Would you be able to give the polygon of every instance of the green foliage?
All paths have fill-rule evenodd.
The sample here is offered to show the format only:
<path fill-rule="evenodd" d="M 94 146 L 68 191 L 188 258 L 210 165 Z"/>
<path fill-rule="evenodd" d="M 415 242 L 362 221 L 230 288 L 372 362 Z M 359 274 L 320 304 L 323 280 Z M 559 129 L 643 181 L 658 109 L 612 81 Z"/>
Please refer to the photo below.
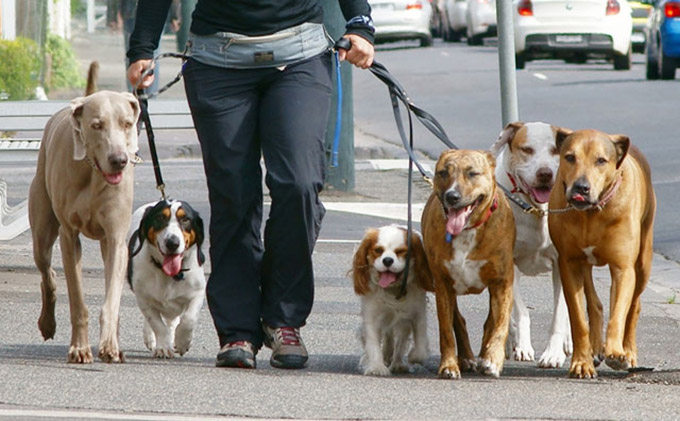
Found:
<path fill-rule="evenodd" d="M 71 0 L 70 4 L 71 12 L 72 16 L 76 17 L 77 16 L 84 16 L 86 13 L 86 5 L 83 0 Z"/>
<path fill-rule="evenodd" d="M 46 53 L 51 59 L 51 63 L 50 76 L 47 82 L 46 91 L 56 90 L 62 88 L 81 88 L 85 86 L 85 80 L 81 74 L 75 54 L 70 43 L 66 40 L 58 36 L 49 33 L 47 38 Z"/>
<path fill-rule="evenodd" d="M 0 99 L 17 100 L 31 99 L 34 96 L 35 90 L 39 83 L 40 61 L 40 54 L 38 45 L 30 39 L 18 37 L 16 40 L 9 41 L 5 40 L 0 40 Z"/>

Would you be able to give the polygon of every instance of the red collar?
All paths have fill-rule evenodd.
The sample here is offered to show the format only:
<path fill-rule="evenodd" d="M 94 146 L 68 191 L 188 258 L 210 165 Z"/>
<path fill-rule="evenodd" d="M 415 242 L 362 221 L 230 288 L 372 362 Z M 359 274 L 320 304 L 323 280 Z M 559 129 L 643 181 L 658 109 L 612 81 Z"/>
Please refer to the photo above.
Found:
<path fill-rule="evenodd" d="M 623 175 L 619 174 L 613 183 L 608 189 L 608 190 L 604 192 L 603 197 L 595 206 L 598 210 L 602 210 L 607 203 L 613 198 L 616 192 L 621 184 L 622 180 L 622 176 Z"/>
<path fill-rule="evenodd" d="M 498 207 L 498 198 L 497 194 L 496 194 L 491 205 L 487 210 L 486 213 L 483 218 L 482 218 L 473 226 L 466 228 L 469 229 L 473 229 L 478 227 L 487 222 L 491 215 Z"/>
<path fill-rule="evenodd" d="M 506 174 L 508 177 L 513 187 L 511 191 L 511 193 L 524 193 L 526 194 L 518 185 L 513 176 L 508 172 L 506 172 Z"/>

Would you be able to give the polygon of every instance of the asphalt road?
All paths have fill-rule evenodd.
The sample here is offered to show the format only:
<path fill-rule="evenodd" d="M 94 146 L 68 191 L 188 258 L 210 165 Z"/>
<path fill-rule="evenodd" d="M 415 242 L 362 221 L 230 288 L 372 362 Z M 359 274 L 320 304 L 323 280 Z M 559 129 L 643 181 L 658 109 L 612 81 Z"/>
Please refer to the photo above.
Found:
<path fill-rule="evenodd" d="M 428 310 L 431 357 L 412 373 L 386 378 L 365 377 L 357 368 L 361 349 L 355 334 L 360 325 L 359 300 L 353 293 L 347 273 L 356 246 L 365 228 L 404 220 L 370 216 L 367 207 L 386 214 L 389 203 L 405 203 L 406 173 L 402 170 L 378 170 L 363 162 L 358 162 L 355 193 L 325 192 L 322 199 L 329 209 L 315 253 L 316 297 L 314 309 L 302 333 L 311 354 L 309 368 L 298 371 L 280 371 L 268 366 L 269 350 L 260 351 L 257 370 L 247 371 L 214 368 L 218 345 L 207 307 L 202 309 L 193 346 L 186 356 L 169 361 L 153 360 L 141 341 L 142 317 L 128 288 L 124 292 L 121 310 L 121 343 L 128 359 L 125 364 L 68 365 L 66 359 L 70 333 L 67 296 L 57 248 L 53 261 L 59 273 L 56 339 L 43 343 L 36 325 L 40 307 L 40 279 L 32 263 L 30 232 L 0 244 L 0 378 L 0 419 L 102 419 L 177 420 L 225 418 L 366 419 L 506 419 L 679 420 L 680 366 L 676 344 L 680 333 L 680 307 L 674 303 L 680 266 L 656 254 L 650 287 L 644 293 L 638 333 L 639 364 L 651 370 L 628 374 L 600 367 L 598 380 L 568 380 L 567 368 L 538 370 L 533 363 L 508 361 L 499 380 L 469 373 L 457 381 L 437 380 L 436 371 L 439 360 L 438 339 L 433 296 L 429 299 Z M 416 103 L 446 118 L 444 122 L 456 142 L 465 147 L 487 147 L 500 131 L 499 111 L 491 99 L 499 91 L 492 81 L 495 49 L 443 45 L 438 41 L 432 49 L 380 50 L 380 58 L 408 88 Z M 189 201 L 206 217 L 210 217 L 201 161 L 190 157 L 195 141 L 190 134 L 173 135 L 162 142 L 162 167 L 170 196 Z M 390 108 L 379 104 L 387 96 L 382 85 L 362 73 L 354 72 L 357 129 L 392 142 L 396 139 Z M 547 277 L 524 278 L 521 287 L 532 318 L 532 340 L 538 355 L 545 348 L 552 304 L 552 286 Z M 97 243 L 83 240 L 84 291 L 90 311 L 90 339 L 96 355 L 99 310 L 103 301 L 103 273 Z M 462 297 L 459 305 L 468 322 L 473 349 L 479 349 L 482 326 L 488 310 L 488 295 Z M 0 168 L 0 178 L 10 181 L 9 197 L 15 201 L 25 198 L 34 169 L 30 164 Z M 136 168 L 135 205 L 157 199 L 151 165 L 147 162 Z M 633 77 L 641 68 L 638 62 L 631 73 L 615 73 L 607 67 L 566 70 L 570 76 L 591 80 L 593 72 L 605 78 Z M 608 308 L 608 272 L 599 269 L 594 276 L 604 307 Z M 413 202 L 423 203 L 429 191 L 424 183 L 416 182 Z M 559 104 L 561 99 L 546 87 L 544 106 Z M 575 128 L 564 110 L 563 118 L 553 122 Z M 403 75 L 406 62 L 413 64 L 412 76 Z M 669 153 L 659 153 L 660 159 L 670 161 Z M 529 119 L 552 120 L 550 114 Z M 449 66 L 435 71 L 440 60 Z M 450 85 L 433 86 L 450 78 Z M 335 211 L 344 204 L 352 211 Z M 667 82 L 668 91 L 677 88 Z"/>

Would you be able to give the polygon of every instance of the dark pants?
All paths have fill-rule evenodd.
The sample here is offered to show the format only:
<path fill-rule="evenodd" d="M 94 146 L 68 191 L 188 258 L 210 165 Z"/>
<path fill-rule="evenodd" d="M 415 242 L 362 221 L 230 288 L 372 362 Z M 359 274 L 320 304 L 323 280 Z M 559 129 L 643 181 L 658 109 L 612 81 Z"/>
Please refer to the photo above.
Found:
<path fill-rule="evenodd" d="M 189 59 L 184 72 L 186 93 L 201 146 L 211 207 L 210 230 L 211 273 L 207 284 L 207 298 L 221 346 L 229 342 L 248 340 L 258 349 L 262 344 L 261 321 L 272 327 L 299 327 L 304 325 L 312 307 L 314 290 L 312 254 L 325 210 L 318 196 L 324 185 L 325 167 L 324 139 L 329 114 L 331 87 L 331 54 L 325 54 L 288 67 L 283 71 L 273 68 L 241 70 L 213 67 Z M 261 234 L 263 203 L 261 155 L 267 168 L 265 181 L 271 195 L 271 207 L 262 239 Z"/>

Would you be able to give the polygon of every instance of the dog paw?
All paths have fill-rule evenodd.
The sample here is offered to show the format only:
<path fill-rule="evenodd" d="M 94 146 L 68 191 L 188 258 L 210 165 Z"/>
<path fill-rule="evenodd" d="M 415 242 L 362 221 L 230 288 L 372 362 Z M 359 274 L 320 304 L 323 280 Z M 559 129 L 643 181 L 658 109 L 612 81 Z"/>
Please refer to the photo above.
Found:
<path fill-rule="evenodd" d="M 438 373 L 438 377 L 441 379 L 460 379 L 461 377 L 460 370 L 456 367 L 440 367 Z"/>
<path fill-rule="evenodd" d="M 473 359 L 460 358 L 459 361 L 460 370 L 463 372 L 475 372 L 477 369 L 477 362 Z"/>
<path fill-rule="evenodd" d="M 190 343 L 188 343 L 178 344 L 176 341 L 175 348 L 175 353 L 180 354 L 178 355 L 182 356 L 188 352 L 190 348 Z"/>
<path fill-rule="evenodd" d="M 597 377 L 597 374 L 595 370 L 593 363 L 588 361 L 584 361 L 572 360 L 571 366 L 569 372 L 569 376 L 573 378 L 586 379 L 593 379 Z"/>
<path fill-rule="evenodd" d="M 71 346 L 68 353 L 68 363 L 89 364 L 93 362 L 93 356 L 91 350 L 89 346 L 85 346 L 81 347 Z"/>
<path fill-rule="evenodd" d="M 609 367 L 615 370 L 628 370 L 632 365 L 630 361 L 626 355 L 618 355 L 611 354 L 606 357 L 605 362 Z"/>
<path fill-rule="evenodd" d="M 53 314 L 49 315 L 41 314 L 38 321 L 38 326 L 42 336 L 44 340 L 53 339 L 56 331 L 56 322 Z"/>
<path fill-rule="evenodd" d="M 170 359 L 174 358 L 174 352 L 168 348 L 158 347 L 156 347 L 152 352 L 152 354 L 154 358 L 165 359 Z"/>
<path fill-rule="evenodd" d="M 498 378 L 500 375 L 500 369 L 497 364 L 493 363 L 489 360 L 485 359 L 480 359 L 477 363 L 477 371 L 485 375 L 494 377 Z"/>
<path fill-rule="evenodd" d="M 518 346 L 513 349 L 514 360 L 519 361 L 534 361 L 534 349 L 530 345 L 527 347 Z"/>
<path fill-rule="evenodd" d="M 412 364 L 418 364 L 423 365 L 423 364 L 428 357 L 429 352 L 425 349 L 416 349 L 414 348 L 409 352 L 408 357 L 408 362 Z"/>
<path fill-rule="evenodd" d="M 387 366 L 383 365 L 373 365 L 375 366 L 370 366 L 365 368 L 364 373 L 364 375 L 377 376 L 389 376 L 390 374 L 390 370 Z"/>
<path fill-rule="evenodd" d="M 100 348 L 98 355 L 99 359 L 106 363 L 124 363 L 125 361 L 124 355 L 122 351 L 111 348 Z"/>
<path fill-rule="evenodd" d="M 538 363 L 538 367 L 543 368 L 557 368 L 562 367 L 566 359 L 566 356 L 562 349 L 547 348 L 542 355 Z"/>
<path fill-rule="evenodd" d="M 594 367 L 599 367 L 599 366 L 605 359 L 605 357 L 603 353 L 598 353 L 593 356 L 593 363 Z"/>
<path fill-rule="evenodd" d="M 393 362 L 389 367 L 390 372 L 393 374 L 406 374 L 411 372 L 412 371 L 410 366 L 402 361 L 397 363 Z"/>

